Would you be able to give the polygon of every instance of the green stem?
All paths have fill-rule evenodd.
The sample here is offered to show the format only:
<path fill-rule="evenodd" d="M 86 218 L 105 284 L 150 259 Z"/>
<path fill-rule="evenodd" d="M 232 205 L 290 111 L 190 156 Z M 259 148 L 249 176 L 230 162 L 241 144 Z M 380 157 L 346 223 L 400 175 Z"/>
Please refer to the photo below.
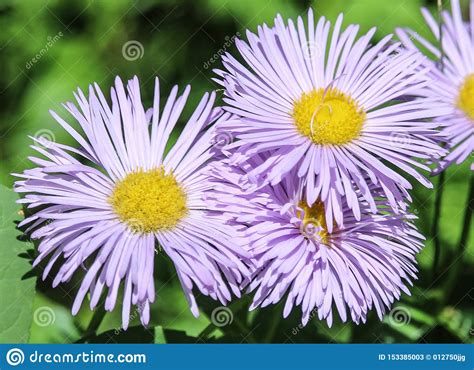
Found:
<path fill-rule="evenodd" d="M 246 325 L 244 325 L 240 319 L 236 317 L 235 316 L 234 320 L 237 325 L 242 332 L 243 333 L 247 332 L 249 330 Z M 248 342 L 253 344 L 257 343 L 256 339 L 252 332 L 253 329 L 251 329 L 251 331 L 244 337 L 249 338 Z"/>
<path fill-rule="evenodd" d="M 436 195 L 434 207 L 434 216 L 432 224 L 431 234 L 433 238 L 434 248 L 434 255 L 432 269 L 432 275 L 434 279 L 437 275 L 441 251 L 441 243 L 439 234 L 439 227 L 441 212 L 443 192 L 444 192 L 445 178 L 445 173 L 444 171 L 439 174 L 438 186 L 436 191 Z M 440 70 L 444 71 L 444 58 L 443 35 L 443 21 L 442 17 L 443 7 L 443 0 L 437 0 L 437 4 L 439 23 L 439 38 L 440 56 L 439 60 L 440 66 Z"/>
<path fill-rule="evenodd" d="M 279 321 L 280 315 L 279 306 L 276 306 L 272 308 L 274 311 L 272 316 L 273 318 L 270 325 L 264 340 L 265 343 L 272 343 L 274 335 L 279 323 L 280 323 L 280 319 Z"/>
<path fill-rule="evenodd" d="M 95 311 L 91 320 L 87 328 L 82 337 L 78 342 L 78 343 L 82 343 L 86 342 L 91 338 L 96 336 L 96 333 L 104 317 L 105 317 L 106 311 L 103 306 L 103 304 L 99 304 Z"/>
<path fill-rule="evenodd" d="M 211 322 L 199 335 L 199 339 L 205 340 L 209 339 L 210 335 L 215 331 L 217 330 L 217 327 Z"/>
<path fill-rule="evenodd" d="M 442 16 L 443 8 L 443 0 L 438 0 L 437 3 L 439 22 L 439 35 L 440 51 L 441 53 L 439 61 L 440 61 L 440 68 L 442 72 L 444 69 L 444 59 L 445 53 L 444 55 L 443 40 L 443 20 Z"/>
<path fill-rule="evenodd" d="M 466 203 L 466 207 L 464 217 L 463 226 L 458 246 L 460 254 L 464 253 L 466 248 L 469 235 L 472 217 L 474 209 L 474 175 L 471 175 L 470 186 L 469 185 L 468 197 Z"/>
<path fill-rule="evenodd" d="M 474 208 L 474 175 L 471 175 L 470 183 L 468 193 L 468 197 L 466 201 L 466 208 L 465 208 L 463 224 L 459 240 L 458 247 L 459 253 L 457 258 L 451 267 L 453 271 L 446 280 L 445 292 L 446 291 L 444 306 L 450 301 L 452 294 L 456 291 L 455 287 L 459 280 L 462 271 L 464 255 L 466 250 L 469 236 Z"/>
<path fill-rule="evenodd" d="M 437 274 L 441 251 L 441 247 L 440 232 L 439 227 L 441 215 L 442 201 L 444 191 L 445 183 L 445 173 L 444 171 L 440 173 L 436 190 L 436 196 L 434 206 L 434 214 L 432 223 L 431 234 L 433 239 L 434 247 L 434 256 L 432 268 L 432 276 L 436 278 Z"/>

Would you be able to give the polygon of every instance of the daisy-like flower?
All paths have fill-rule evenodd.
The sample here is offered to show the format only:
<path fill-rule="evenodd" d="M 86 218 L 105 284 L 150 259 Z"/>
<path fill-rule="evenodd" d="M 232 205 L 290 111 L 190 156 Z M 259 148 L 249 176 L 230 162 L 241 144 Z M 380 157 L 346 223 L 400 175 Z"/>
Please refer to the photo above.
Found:
<path fill-rule="evenodd" d="M 470 0 L 470 22 L 463 22 L 459 0 L 451 0 L 452 14 L 447 11 L 442 12 L 442 24 L 440 33 L 440 26 L 427 9 L 423 8 L 422 13 L 432 33 L 437 41 L 437 45 L 434 45 L 413 31 L 400 29 L 396 33 L 409 50 L 417 50 L 421 47 L 434 59 L 440 60 L 439 64 L 429 58 L 425 63 L 431 68 L 429 75 L 432 82 L 419 92 L 420 96 L 438 101 L 437 106 L 447 108 L 447 113 L 435 119 L 446 139 L 446 143 L 450 153 L 440 161 L 439 165 L 435 172 L 439 173 L 454 162 L 459 164 L 468 158 L 474 150 L 474 1 Z M 474 171 L 474 162 L 470 167 Z M 442 45 L 443 53 L 439 50 Z"/>
<path fill-rule="evenodd" d="M 310 206 L 306 204 L 304 186 L 294 170 L 281 182 L 274 186 L 265 186 L 255 191 L 242 190 L 241 176 L 264 162 L 265 158 L 255 156 L 241 167 L 226 165 L 224 161 L 216 164 L 214 170 L 216 190 L 209 202 L 216 209 L 221 209 L 229 224 L 240 225 L 242 233 L 242 243 L 247 245 L 253 255 L 255 267 L 249 289 L 255 292 L 252 308 L 276 304 L 287 297 L 283 315 L 287 317 L 296 305 L 302 309 L 302 322 L 305 326 L 316 310 L 320 320 L 326 320 L 332 326 L 334 305 L 343 322 L 350 318 L 356 323 L 365 322 L 368 310 L 375 309 L 380 319 L 395 300 L 399 299 L 402 292 L 409 294 L 407 286 L 416 275 L 415 256 L 423 246 L 422 238 L 411 221 L 416 217 L 406 212 L 394 213 L 379 186 L 371 185 L 370 190 L 376 199 L 377 213 L 372 213 L 369 205 L 360 194 L 361 214 L 359 221 L 355 218 L 351 209 L 344 202 L 342 210 L 344 227 L 335 226 L 329 231 L 324 204 L 319 201 Z"/>
<path fill-rule="evenodd" d="M 271 153 L 263 163 L 247 174 L 243 180 L 250 179 L 255 182 L 277 184 L 292 170 L 306 183 L 305 200 L 309 206 L 320 200 L 325 204 L 330 230 L 334 219 L 342 227 L 342 208 L 346 202 L 358 220 L 361 216 L 360 201 L 365 199 L 372 211 L 376 212 L 376 202 L 371 191 L 371 184 L 377 184 L 395 211 L 405 208 L 406 190 L 411 188 L 411 183 L 394 169 L 399 169 L 411 175 L 429 188 L 433 185 L 417 171 L 430 169 L 418 161 L 440 156 L 444 152 L 438 144 L 428 137 L 435 134 L 434 124 L 425 122 L 426 118 L 443 114 L 447 108 L 437 106 L 430 98 L 408 101 L 402 99 L 426 84 L 426 69 L 420 67 L 425 57 L 414 51 L 402 51 L 399 43 L 391 43 L 391 36 L 386 37 L 374 46 L 369 45 L 375 28 L 357 40 L 358 25 L 352 25 L 341 31 L 342 15 L 338 17 L 330 36 L 331 23 L 322 18 L 315 24 L 313 12 L 309 9 L 307 27 L 299 17 L 296 26 L 290 19 L 287 26 L 281 16 L 277 16 L 274 27 L 263 26 L 258 28 L 258 34 L 247 33 L 248 43 L 237 39 L 236 45 L 246 65 L 242 64 L 228 53 L 223 57 L 224 71 L 216 71 L 221 78 L 216 80 L 225 87 L 227 110 L 241 116 L 241 120 L 221 125 L 220 129 L 232 133 L 237 140 L 230 148 L 240 147 L 235 163 L 261 153 Z"/>
<path fill-rule="evenodd" d="M 83 268 L 86 272 L 72 308 L 73 314 L 77 313 L 87 293 L 90 293 L 90 308 L 95 308 L 103 292 L 107 290 L 105 309 L 110 311 L 115 307 L 119 288 L 123 284 L 123 300 L 122 319 L 124 329 L 128 326 L 131 306 L 136 305 L 143 325 L 148 324 L 150 317 L 150 304 L 155 299 L 154 276 L 154 261 L 156 243 L 172 260 L 193 314 L 199 315 L 193 291 L 194 285 L 201 293 L 226 304 L 231 298 L 231 291 L 239 297 L 239 286 L 249 273 L 243 261 L 247 254 L 234 243 L 234 231 L 214 218 L 208 217 L 203 197 L 211 187 L 206 168 L 213 155 L 213 124 L 227 120 L 230 115 L 212 107 L 216 94 L 205 94 L 173 147 L 167 153 L 167 144 L 191 91 L 189 85 L 179 97 L 177 85 L 173 88 L 160 114 L 159 82 L 156 78 L 153 107 L 146 111 L 141 102 L 138 78 L 128 81 L 127 92 L 119 77 L 111 91 L 111 107 L 96 84 L 90 87 L 88 100 L 80 90 L 75 95 L 80 109 L 71 103 L 63 105 L 82 127 L 83 135 L 52 111 L 53 118 L 81 145 L 79 149 L 53 142 L 42 142 L 32 147 L 46 158 L 30 158 L 38 166 L 17 175 L 25 180 L 16 182 L 15 191 L 28 194 L 19 203 L 25 203 L 34 213 L 19 225 L 29 224 L 28 231 L 33 239 L 41 239 L 34 265 L 51 256 L 42 274 L 45 280 L 56 262 L 60 265 L 52 286 L 69 281 L 76 270 Z"/>

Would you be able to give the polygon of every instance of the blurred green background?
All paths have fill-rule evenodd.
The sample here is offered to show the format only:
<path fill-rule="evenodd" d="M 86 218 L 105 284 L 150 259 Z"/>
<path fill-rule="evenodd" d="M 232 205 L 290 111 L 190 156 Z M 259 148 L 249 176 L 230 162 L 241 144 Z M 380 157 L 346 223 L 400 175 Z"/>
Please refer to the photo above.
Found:
<path fill-rule="evenodd" d="M 31 166 L 26 157 L 33 154 L 28 136 L 42 136 L 71 145 L 71 139 L 49 115 L 48 110 L 52 109 L 67 117 L 60 103 L 73 100 L 72 92 L 78 87 L 86 91 L 89 83 L 96 81 L 106 92 L 117 74 L 125 80 L 135 75 L 140 78 L 144 103 L 151 105 L 154 75 L 160 76 L 163 96 L 175 85 L 192 84 L 193 91 L 187 109 L 191 110 L 204 92 L 215 88 L 212 69 L 221 65 L 214 55 L 222 50 L 235 51 L 232 36 L 245 34 L 245 28 L 254 31 L 259 23 L 271 23 L 276 13 L 291 17 L 304 14 L 311 5 L 317 14 L 334 19 L 339 12 L 346 13 L 345 22 L 360 23 L 364 31 L 377 24 L 377 39 L 393 31 L 396 26 L 408 26 L 425 36 L 429 36 L 419 11 L 422 5 L 435 10 L 435 1 L 325 0 L 313 1 L 202 0 L 196 1 L 159 0 L 59 1 L 17 1 L 1 0 L 0 5 L 0 86 L 1 94 L 0 117 L 0 183 L 10 188 L 14 179 L 8 174 L 21 171 Z M 200 319 L 194 319 L 188 309 L 170 261 L 160 254 L 156 268 L 157 299 L 152 310 L 152 322 L 146 330 L 140 326 L 135 313 L 132 328 L 126 332 L 120 331 L 120 308 L 102 318 L 103 312 L 91 313 L 86 304 L 76 318 L 69 313 L 80 277 L 78 273 L 70 284 L 51 289 L 51 279 L 35 282 L 37 271 L 31 271 L 30 261 L 34 253 L 34 245 L 26 240 L 20 243 L 9 231 L 14 220 L 7 215 L 15 214 L 15 220 L 21 219 L 20 207 L 14 204 L 14 195 L 5 191 L 2 197 L 0 225 L 0 342 L 67 343 L 79 341 L 100 342 L 255 342 L 366 343 L 472 342 L 474 311 L 474 249 L 473 234 L 460 246 L 461 230 L 467 204 L 469 169 L 467 164 L 447 170 L 442 212 L 435 216 L 433 210 L 436 191 L 415 186 L 413 211 L 419 216 L 418 226 L 427 238 L 426 248 L 419 256 L 420 277 L 413 288 L 411 297 L 404 296 L 382 323 L 371 313 L 366 325 L 336 322 L 331 329 L 314 317 L 304 329 L 299 326 L 300 313 L 296 309 L 287 321 L 282 319 L 282 305 L 247 314 L 248 297 L 236 301 L 230 306 L 231 316 L 225 326 L 210 319 L 218 304 L 198 297 L 202 313 Z M 439 263 L 434 268 L 433 219 L 439 220 L 440 250 Z M 5 301 L 6 292 L 15 295 L 15 300 Z"/>

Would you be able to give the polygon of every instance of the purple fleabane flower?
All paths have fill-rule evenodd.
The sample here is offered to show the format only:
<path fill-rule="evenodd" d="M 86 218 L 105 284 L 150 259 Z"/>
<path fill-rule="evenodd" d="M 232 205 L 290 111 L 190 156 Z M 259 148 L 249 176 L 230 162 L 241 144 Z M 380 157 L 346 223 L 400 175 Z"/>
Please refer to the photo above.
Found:
<path fill-rule="evenodd" d="M 434 45 L 413 31 L 400 29 L 396 33 L 409 50 L 418 50 L 420 46 L 440 62 L 438 63 L 428 59 L 424 63 L 432 68 L 428 75 L 433 81 L 419 92 L 420 96 L 430 99 L 437 100 L 437 106 L 448 109 L 447 113 L 434 119 L 440 126 L 442 133 L 446 138 L 447 147 L 451 152 L 440 161 L 439 165 L 435 172 L 439 173 L 454 162 L 459 164 L 468 158 L 474 151 L 474 1 L 470 1 L 470 19 L 468 23 L 463 22 L 459 0 L 451 0 L 452 14 L 446 11 L 442 13 L 443 22 L 440 35 L 440 26 L 427 9 L 423 8 L 422 13 L 432 33 L 437 41 L 438 45 Z M 443 52 L 440 51 L 439 44 L 441 44 Z M 474 162 L 470 167 L 474 171 Z"/>
<path fill-rule="evenodd" d="M 258 35 L 247 32 L 248 43 L 237 39 L 236 45 L 246 65 L 242 64 L 228 53 L 223 56 L 224 71 L 216 71 L 221 79 L 215 80 L 224 86 L 228 111 L 241 116 L 241 120 L 220 125 L 220 129 L 232 133 L 238 140 L 228 148 L 240 148 L 234 164 L 260 153 L 271 153 L 265 161 L 243 178 L 262 183 L 278 184 L 292 170 L 307 185 L 305 198 L 309 206 L 320 200 L 326 205 L 329 225 L 335 220 L 341 226 L 343 205 L 347 204 L 357 218 L 361 218 L 360 201 L 367 201 L 372 212 L 376 212 L 376 202 L 371 192 L 371 184 L 376 184 L 387 198 L 393 210 L 403 209 L 407 197 L 406 190 L 411 188 L 410 182 L 394 170 L 399 169 L 411 175 L 429 188 L 433 185 L 417 171 L 430 169 L 418 160 L 437 158 L 444 152 L 435 140 L 435 124 L 426 122 L 426 118 L 438 116 L 446 112 L 446 108 L 437 106 L 430 98 L 408 101 L 402 99 L 427 83 L 425 78 L 426 68 L 419 68 L 425 58 L 416 51 L 404 51 L 398 42 L 391 44 L 391 36 L 386 37 L 374 46 L 369 45 L 375 28 L 357 40 L 358 25 L 351 25 L 341 31 L 342 15 L 338 17 L 330 37 L 331 24 L 322 17 L 316 24 L 310 9 L 306 28 L 301 17 L 294 23 L 290 19 L 287 26 L 278 15 L 273 28 L 264 25 L 258 28 Z"/>
<path fill-rule="evenodd" d="M 221 209 L 229 224 L 241 229 L 241 244 L 247 245 L 254 258 L 254 275 L 248 289 L 255 292 L 252 308 L 276 304 L 287 297 L 283 315 L 287 317 L 295 306 L 300 306 L 302 311 L 302 322 L 305 326 L 316 310 L 319 318 L 332 326 L 334 306 L 343 322 L 350 318 L 356 323 L 365 322 L 369 310 L 375 309 L 380 319 L 395 300 L 399 299 L 402 292 L 409 294 L 407 284 L 411 284 L 411 279 L 416 279 L 416 254 L 421 250 L 423 237 L 417 231 L 411 221 L 417 217 L 406 212 L 394 213 L 381 188 L 371 185 L 370 190 L 376 199 L 377 213 L 373 213 L 368 203 L 359 195 L 361 217 L 357 220 L 345 202 L 342 209 L 343 227 L 334 226 L 330 232 L 323 202 L 316 202 L 310 208 L 306 203 L 304 187 L 301 180 L 294 171 L 276 186 L 267 185 L 252 191 L 241 188 L 241 176 L 264 162 L 265 158 L 255 156 L 241 167 L 226 165 L 225 161 L 215 163 L 214 173 L 217 190 L 208 201 L 216 210 Z"/>
<path fill-rule="evenodd" d="M 88 99 L 80 90 L 75 95 L 80 109 L 72 103 L 64 104 L 65 108 L 80 124 L 83 135 L 52 111 L 53 118 L 81 145 L 79 149 L 53 142 L 41 142 L 33 148 L 45 158 L 31 157 L 37 167 L 15 175 L 25 180 L 16 182 L 15 191 L 27 194 L 19 201 L 35 212 L 19 225 L 31 225 L 27 228 L 33 239 L 41 239 L 34 265 L 51 256 L 43 272 L 43 280 L 49 275 L 54 264 L 59 263 L 60 267 L 54 279 L 53 286 L 69 281 L 76 270 L 85 266 L 86 272 L 72 308 L 73 314 L 77 313 L 87 293 L 90 293 L 90 309 L 97 305 L 104 289 L 108 290 L 104 308 L 109 311 L 115 307 L 119 288 L 123 281 L 123 297 L 122 320 L 124 329 L 128 327 L 131 305 L 137 305 L 143 326 L 149 323 L 150 315 L 150 303 L 155 300 L 154 274 L 155 248 L 157 244 L 172 260 L 193 314 L 200 314 L 192 291 L 196 286 L 201 293 L 226 304 L 231 298 L 231 292 L 240 297 L 239 286 L 249 273 L 242 260 L 247 254 L 234 243 L 234 230 L 208 215 L 202 198 L 211 187 L 207 172 L 207 166 L 213 155 L 212 141 L 213 129 L 210 125 L 229 119 L 229 114 L 213 108 L 215 94 L 205 94 L 173 147 L 167 153 L 166 146 L 188 98 L 190 86 L 179 97 L 177 85 L 173 88 L 161 113 L 159 83 L 156 78 L 153 107 L 145 111 L 141 101 L 138 81 L 136 77 L 125 87 L 118 77 L 111 91 L 112 106 L 108 104 L 97 84 L 90 87 Z"/>

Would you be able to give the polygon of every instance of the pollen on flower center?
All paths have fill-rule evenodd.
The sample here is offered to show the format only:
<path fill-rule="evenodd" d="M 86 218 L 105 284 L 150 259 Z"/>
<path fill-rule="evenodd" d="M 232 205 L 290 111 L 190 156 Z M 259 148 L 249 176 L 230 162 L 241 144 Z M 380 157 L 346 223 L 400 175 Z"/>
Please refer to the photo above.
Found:
<path fill-rule="evenodd" d="M 306 236 L 312 237 L 317 236 L 322 244 L 328 244 L 329 234 L 327 229 L 327 225 L 325 215 L 325 208 L 324 203 L 320 201 L 316 201 L 310 208 L 306 201 L 301 201 L 298 205 L 304 212 L 304 217 L 300 214 L 296 215 L 299 217 L 303 217 L 302 224 L 302 233 Z"/>
<path fill-rule="evenodd" d="M 177 182 L 173 174 L 166 174 L 162 167 L 148 171 L 139 171 L 128 174 L 124 179 L 117 183 L 109 201 L 121 221 L 127 223 L 130 228 L 133 232 L 137 232 L 146 233 L 161 230 L 168 230 L 174 227 L 188 212 L 186 194 Z"/>
<path fill-rule="evenodd" d="M 294 104 L 292 115 L 296 126 L 298 130 L 301 134 L 310 138 L 314 143 L 323 145 L 331 144 L 340 145 L 348 143 L 359 136 L 365 119 L 365 112 L 359 108 L 356 102 L 349 96 L 333 88 L 325 89 L 321 88 L 304 94 Z"/>
<path fill-rule="evenodd" d="M 461 86 L 458 98 L 457 105 L 474 123 L 474 73 L 467 76 Z"/>

